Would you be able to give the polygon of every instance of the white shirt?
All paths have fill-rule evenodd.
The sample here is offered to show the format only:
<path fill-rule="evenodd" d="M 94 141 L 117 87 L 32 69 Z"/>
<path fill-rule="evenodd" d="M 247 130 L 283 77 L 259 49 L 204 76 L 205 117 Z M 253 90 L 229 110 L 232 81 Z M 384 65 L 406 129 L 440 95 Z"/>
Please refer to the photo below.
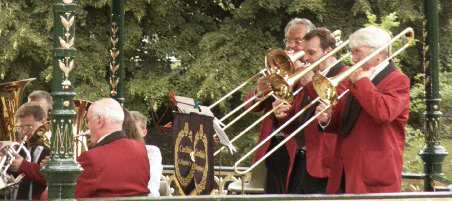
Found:
<path fill-rule="evenodd" d="M 162 156 L 159 148 L 155 146 L 151 145 L 146 145 L 146 148 L 149 160 L 150 170 L 150 179 L 148 183 L 148 188 L 150 192 L 149 196 L 160 196 L 159 191 L 160 185 L 160 181 L 162 174 L 163 169 L 162 162 Z"/>
<path fill-rule="evenodd" d="M 385 62 L 383 62 L 376 66 L 374 71 L 372 75 L 368 78 L 371 80 L 372 80 L 382 71 L 389 65 L 389 62 L 387 61 Z"/>

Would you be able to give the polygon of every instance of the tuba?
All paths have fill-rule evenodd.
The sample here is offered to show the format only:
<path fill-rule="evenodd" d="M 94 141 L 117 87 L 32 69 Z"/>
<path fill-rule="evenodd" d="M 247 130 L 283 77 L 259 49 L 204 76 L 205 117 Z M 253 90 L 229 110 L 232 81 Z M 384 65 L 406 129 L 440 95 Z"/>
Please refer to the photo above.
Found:
<path fill-rule="evenodd" d="M 14 116 L 20 104 L 23 92 L 26 85 L 37 78 L 30 78 L 26 79 L 17 81 L 2 83 L 0 85 L 0 140 L 5 140 L 14 141 L 17 139 L 14 135 L 15 131 L 14 130 L 15 117 Z"/>

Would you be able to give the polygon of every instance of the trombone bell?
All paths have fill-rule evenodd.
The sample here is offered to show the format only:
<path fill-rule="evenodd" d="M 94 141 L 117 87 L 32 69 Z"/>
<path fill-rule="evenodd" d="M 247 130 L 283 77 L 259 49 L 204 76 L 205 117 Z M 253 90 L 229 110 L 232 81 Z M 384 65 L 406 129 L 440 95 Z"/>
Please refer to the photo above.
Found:
<path fill-rule="evenodd" d="M 313 81 L 312 79 L 314 89 L 319 97 L 321 98 L 321 100 L 329 104 L 334 103 L 336 100 L 337 95 L 336 92 L 335 88 L 336 88 L 330 80 L 325 76 L 319 73 L 316 73 L 313 78 Z"/>
<path fill-rule="evenodd" d="M 275 96 L 282 100 L 286 101 L 287 102 L 292 102 L 294 96 L 292 90 L 292 85 L 291 87 L 288 83 L 281 75 L 277 74 L 271 74 L 269 77 L 269 82 L 270 80 L 271 87 L 274 92 Z"/>
<path fill-rule="evenodd" d="M 295 69 L 292 58 L 282 49 L 272 49 L 267 53 L 266 60 L 267 68 L 270 69 L 270 72 L 277 71 L 282 76 L 288 76 L 294 73 Z"/>

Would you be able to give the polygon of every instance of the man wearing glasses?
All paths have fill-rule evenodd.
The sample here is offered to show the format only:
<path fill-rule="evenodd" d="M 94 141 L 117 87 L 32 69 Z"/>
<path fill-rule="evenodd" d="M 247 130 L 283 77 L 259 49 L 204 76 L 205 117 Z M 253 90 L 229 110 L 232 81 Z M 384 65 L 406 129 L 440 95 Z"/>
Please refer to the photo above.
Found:
<path fill-rule="evenodd" d="M 296 147 L 296 143 L 293 141 L 286 144 L 286 146 L 279 149 L 266 159 L 265 164 L 267 171 L 266 176 L 265 193 L 277 194 L 278 193 L 287 193 L 292 167 L 294 163 Z M 303 38 L 305 34 L 316 28 L 310 20 L 303 18 L 294 18 L 285 26 L 285 48 L 288 55 L 296 54 L 303 50 Z M 262 123 L 258 143 L 264 139 L 275 130 L 279 127 L 277 119 L 275 119 L 275 115 L 270 115 Z M 254 160 L 256 161 L 263 157 L 266 153 L 284 139 L 284 135 L 282 133 L 277 135 L 257 151 Z M 268 81 L 264 78 L 260 78 L 258 82 L 255 92 L 248 95 L 249 98 L 255 94 L 266 94 L 270 90 Z M 256 111 L 265 113 L 272 109 L 273 98 L 269 98 L 262 103 L 261 103 Z M 294 62 L 296 68 L 300 69 L 304 67 L 304 64 L 298 60 Z M 290 106 L 282 106 L 280 112 L 284 112 L 290 109 Z M 293 88 L 297 89 L 298 85 Z"/>
<path fill-rule="evenodd" d="M 20 106 L 15 115 L 17 121 L 16 124 L 16 130 L 18 133 L 18 140 L 22 141 L 26 135 L 27 136 L 25 144 L 30 153 L 31 161 L 24 160 L 22 156 L 18 154 L 15 154 L 15 158 L 11 165 L 10 170 L 19 174 L 23 173 L 25 176 L 24 180 L 20 183 L 16 199 L 23 200 L 32 200 L 39 199 L 42 192 L 45 190 L 47 183 L 40 171 L 41 168 L 39 164 L 44 158 L 50 154 L 49 148 L 36 141 L 36 131 L 42 126 L 43 126 L 47 119 L 47 114 L 41 106 L 35 103 L 26 103 Z"/>

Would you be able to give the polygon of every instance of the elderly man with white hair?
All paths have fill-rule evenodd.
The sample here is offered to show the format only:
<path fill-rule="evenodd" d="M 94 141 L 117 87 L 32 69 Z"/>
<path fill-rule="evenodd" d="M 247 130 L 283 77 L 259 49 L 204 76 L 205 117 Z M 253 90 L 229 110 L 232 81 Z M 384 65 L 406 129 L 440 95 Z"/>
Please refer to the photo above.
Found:
<path fill-rule="evenodd" d="M 389 50 L 384 50 L 372 58 L 350 76 L 348 80 L 343 81 L 338 88 L 338 93 L 346 89 L 350 89 L 350 93 L 339 101 L 333 109 L 320 115 L 318 119 L 320 124 L 325 130 L 339 134 L 333 163 L 327 188 L 327 193 L 366 193 L 399 192 L 401 188 L 401 175 L 405 134 L 404 130 L 409 116 L 409 91 L 410 85 L 409 78 L 396 68 L 392 62 L 383 62 L 389 55 Z M 354 63 L 361 61 L 377 49 L 389 43 L 390 39 L 389 34 L 380 28 L 372 27 L 367 27 L 354 32 L 350 37 L 350 47 L 352 51 L 352 59 Z M 325 108 L 325 105 L 321 104 L 317 107 L 317 112 Z"/>
<path fill-rule="evenodd" d="M 265 193 L 271 194 L 294 193 L 289 190 L 289 185 L 292 175 L 292 169 L 294 165 L 297 148 L 295 140 L 291 140 L 285 147 L 279 149 L 268 158 L 266 159 L 265 164 L 267 170 L 264 191 L 265 189 Z M 304 42 L 303 38 L 306 34 L 315 28 L 314 24 L 309 20 L 305 18 L 295 18 L 288 22 L 284 29 L 285 33 L 285 37 L 284 42 L 287 53 L 292 55 L 303 50 L 304 46 Z M 278 122 L 273 115 L 264 119 L 262 123 L 259 138 L 257 143 L 259 143 L 275 130 L 278 126 Z M 283 133 L 281 133 L 271 139 L 270 142 L 265 143 L 256 153 L 254 160 L 256 161 L 263 157 L 266 153 L 284 139 Z M 255 95 L 258 95 L 257 101 L 270 91 L 269 82 L 266 78 L 259 79 L 255 90 L 247 95 L 246 100 Z M 272 109 L 273 98 L 268 98 L 252 111 L 259 112 L 267 112 Z M 278 111 L 282 113 L 290 110 L 290 106 L 284 104 Z M 295 65 L 297 69 L 301 69 L 304 64 L 300 61 L 296 61 Z M 299 84 L 306 84 L 310 81 L 303 78 L 301 79 L 305 82 Z"/>
<path fill-rule="evenodd" d="M 122 126 L 124 119 L 124 113 L 122 108 L 118 102 L 110 98 L 104 98 L 93 103 L 88 110 L 87 117 L 88 125 L 90 132 L 90 139 L 94 147 L 87 151 L 82 153 L 77 160 L 83 168 L 83 172 L 79 177 L 77 181 L 75 196 L 77 198 L 108 197 L 133 196 L 147 195 L 149 191 L 147 187 L 150 178 L 149 169 L 149 161 L 144 143 L 136 140 L 128 139 L 122 130 Z"/>

